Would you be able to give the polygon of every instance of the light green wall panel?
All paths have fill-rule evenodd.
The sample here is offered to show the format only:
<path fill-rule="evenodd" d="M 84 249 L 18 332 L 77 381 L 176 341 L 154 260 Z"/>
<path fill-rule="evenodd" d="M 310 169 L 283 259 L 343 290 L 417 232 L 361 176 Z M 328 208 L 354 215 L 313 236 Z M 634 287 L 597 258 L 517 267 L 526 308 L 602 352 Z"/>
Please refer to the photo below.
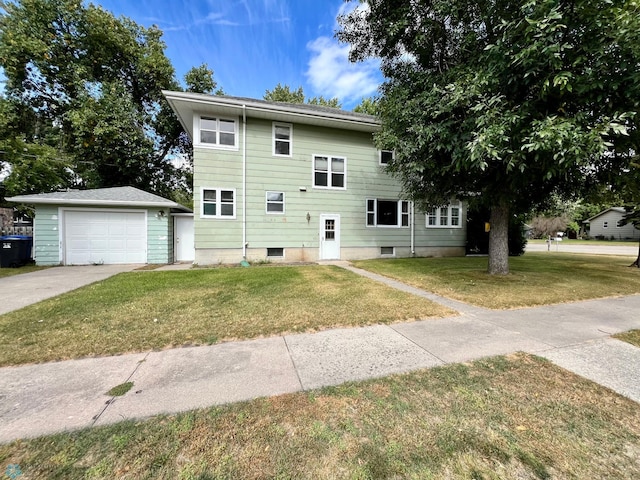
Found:
<path fill-rule="evenodd" d="M 37 265 L 58 265 L 61 263 L 60 254 L 59 217 L 59 212 L 56 206 L 43 205 L 35 206 L 34 231 L 34 256 Z"/>
<path fill-rule="evenodd" d="M 372 134 L 293 124 L 292 157 L 276 157 L 272 155 L 272 122 L 248 118 L 246 174 L 247 240 L 249 248 L 268 247 L 319 247 L 319 218 L 322 213 L 341 214 L 341 247 L 411 246 L 411 228 L 366 227 L 366 198 L 400 200 L 401 188 L 399 182 L 387 174 L 379 164 L 378 153 L 373 144 Z M 196 248 L 242 248 L 242 137 L 240 136 L 240 149 L 234 152 L 199 148 L 195 149 L 194 194 Z M 200 218 L 200 192 L 202 187 L 236 188 L 236 220 Z M 346 190 L 313 188 L 313 155 L 346 157 Z M 427 229 L 424 214 L 416 212 L 414 237 L 416 246 L 464 246 L 466 237 L 465 229 Z M 266 213 L 265 191 L 285 192 L 285 213 L 280 215 Z"/>

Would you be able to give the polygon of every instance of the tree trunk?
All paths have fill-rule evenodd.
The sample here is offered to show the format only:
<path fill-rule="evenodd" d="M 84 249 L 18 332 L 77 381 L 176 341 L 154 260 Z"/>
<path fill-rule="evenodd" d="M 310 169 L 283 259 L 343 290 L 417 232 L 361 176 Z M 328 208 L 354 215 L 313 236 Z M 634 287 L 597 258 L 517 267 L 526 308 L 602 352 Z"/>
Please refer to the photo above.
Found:
<path fill-rule="evenodd" d="M 636 259 L 630 266 L 630 267 L 634 267 L 640 268 L 640 240 L 639 242 L 638 256 Z"/>
<path fill-rule="evenodd" d="M 491 208 L 490 221 L 489 252 L 488 273 L 492 275 L 505 275 L 509 273 L 509 258 L 508 237 L 509 215 L 509 208 L 507 202 L 501 201 L 499 205 L 495 205 Z"/>

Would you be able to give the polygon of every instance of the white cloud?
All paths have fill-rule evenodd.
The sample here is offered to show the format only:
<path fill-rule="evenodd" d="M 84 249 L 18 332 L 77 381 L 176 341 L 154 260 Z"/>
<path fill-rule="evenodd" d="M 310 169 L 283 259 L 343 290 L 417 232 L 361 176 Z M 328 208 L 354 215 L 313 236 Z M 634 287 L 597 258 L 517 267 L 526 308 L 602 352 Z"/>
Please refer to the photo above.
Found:
<path fill-rule="evenodd" d="M 306 44 L 307 48 L 311 53 L 311 57 L 306 75 L 309 83 L 313 88 L 315 92 L 329 98 L 337 97 L 344 102 L 350 103 L 363 97 L 370 96 L 376 92 L 381 82 L 381 77 L 378 60 L 370 60 L 363 62 L 351 63 L 348 58 L 350 45 L 343 45 L 331 38 L 322 36 Z"/>

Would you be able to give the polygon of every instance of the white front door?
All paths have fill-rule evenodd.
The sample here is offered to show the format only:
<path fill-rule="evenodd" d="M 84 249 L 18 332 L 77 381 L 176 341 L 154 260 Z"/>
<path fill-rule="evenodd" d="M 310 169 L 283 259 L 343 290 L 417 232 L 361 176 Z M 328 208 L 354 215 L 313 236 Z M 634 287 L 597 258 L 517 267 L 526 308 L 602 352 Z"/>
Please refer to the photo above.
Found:
<path fill-rule="evenodd" d="M 320 260 L 340 260 L 340 215 L 336 214 L 320 214 Z"/>
<path fill-rule="evenodd" d="M 180 262 L 186 262 L 195 260 L 194 236 L 194 220 L 193 216 L 175 216 L 174 220 L 175 256 L 175 261 Z"/>

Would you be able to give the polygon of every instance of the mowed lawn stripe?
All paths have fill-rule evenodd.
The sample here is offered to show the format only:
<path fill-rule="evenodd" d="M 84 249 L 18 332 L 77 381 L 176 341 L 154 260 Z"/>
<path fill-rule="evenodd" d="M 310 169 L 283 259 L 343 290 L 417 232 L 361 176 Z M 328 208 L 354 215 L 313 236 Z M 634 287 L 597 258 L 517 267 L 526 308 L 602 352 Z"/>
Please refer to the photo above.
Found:
<path fill-rule="evenodd" d="M 426 300 L 394 289 L 333 266 L 270 267 L 194 269 L 188 271 L 142 272 L 124 273 L 26 308 L 0 316 L 0 365 L 11 365 L 160 349 L 184 345 L 195 345 L 297 332 L 307 332 L 337 327 L 370 325 L 451 315 L 456 313 Z"/>

